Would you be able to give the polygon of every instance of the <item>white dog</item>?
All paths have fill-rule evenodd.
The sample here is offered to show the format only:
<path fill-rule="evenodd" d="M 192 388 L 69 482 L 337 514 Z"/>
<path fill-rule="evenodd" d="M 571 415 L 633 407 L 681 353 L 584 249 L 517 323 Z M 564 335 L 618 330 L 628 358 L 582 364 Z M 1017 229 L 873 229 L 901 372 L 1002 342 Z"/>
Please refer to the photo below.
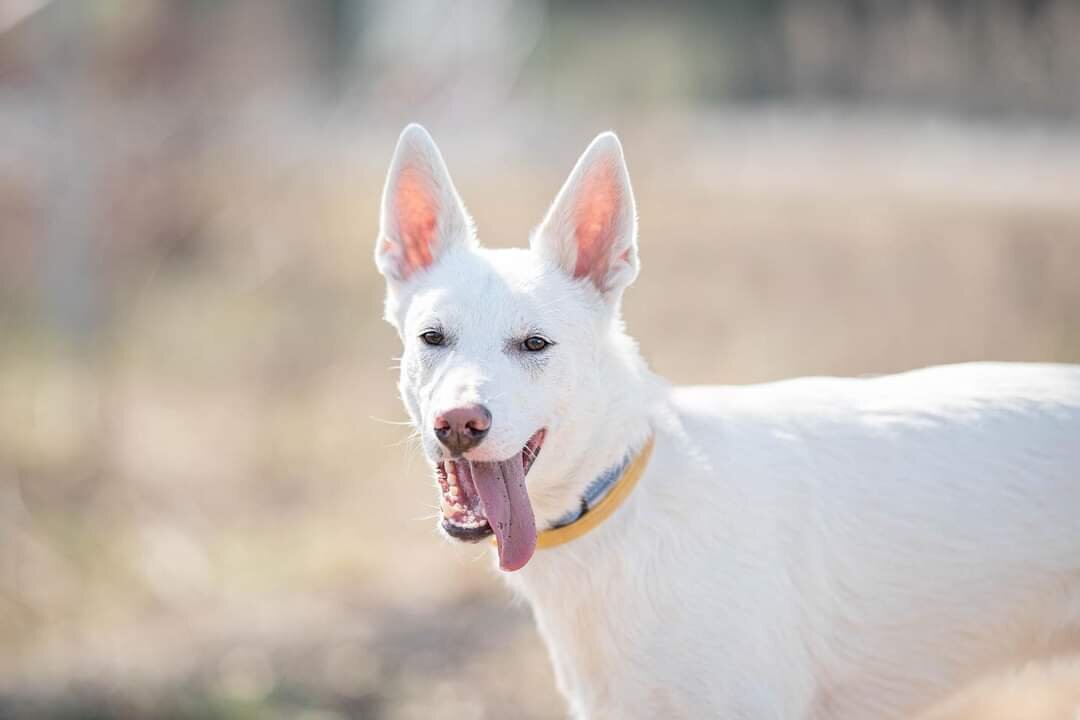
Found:
<path fill-rule="evenodd" d="M 532 607 L 573 715 L 580 718 L 822 718 L 860 720 L 907 717 L 959 685 L 996 667 L 1059 650 L 1080 639 L 1080 367 L 968 363 L 870 379 L 808 378 L 747 387 L 670 387 L 648 371 L 620 319 L 620 296 L 638 273 L 635 203 L 620 144 L 612 133 L 600 135 L 585 151 L 526 249 L 483 250 L 433 140 L 414 124 L 401 134 L 385 186 L 375 262 L 387 281 L 386 316 L 404 339 L 399 390 L 434 470 L 443 508 L 441 527 L 448 537 L 472 542 L 494 536 L 499 565 Z"/>

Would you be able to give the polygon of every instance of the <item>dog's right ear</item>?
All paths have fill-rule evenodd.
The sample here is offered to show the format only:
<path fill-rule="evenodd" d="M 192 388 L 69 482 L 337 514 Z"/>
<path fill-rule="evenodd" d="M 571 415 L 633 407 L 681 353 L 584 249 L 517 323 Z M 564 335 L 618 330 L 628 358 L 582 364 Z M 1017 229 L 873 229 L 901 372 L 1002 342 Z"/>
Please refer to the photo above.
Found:
<path fill-rule="evenodd" d="M 531 247 L 577 280 L 590 282 L 607 302 L 617 304 L 623 289 L 635 279 L 638 271 L 637 241 L 637 223 L 635 203 L 621 145 L 614 133 L 608 132 L 598 136 L 585 151 L 557 196 L 547 215 L 532 237 Z"/>
<path fill-rule="evenodd" d="M 448 251 L 459 245 L 475 243 L 472 223 L 456 191 L 439 150 L 426 130 L 418 124 L 410 124 L 403 130 L 396 147 L 384 188 L 381 208 L 380 231 L 376 246 L 375 261 L 379 271 L 387 280 L 391 292 L 433 264 Z"/>

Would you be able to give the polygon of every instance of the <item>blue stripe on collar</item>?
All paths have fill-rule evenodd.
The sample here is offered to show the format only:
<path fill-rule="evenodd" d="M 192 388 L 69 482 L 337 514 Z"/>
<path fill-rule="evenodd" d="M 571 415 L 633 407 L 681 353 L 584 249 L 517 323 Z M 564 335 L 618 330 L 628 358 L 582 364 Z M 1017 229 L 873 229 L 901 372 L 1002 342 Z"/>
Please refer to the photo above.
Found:
<path fill-rule="evenodd" d="M 552 528 L 560 528 L 575 522 L 603 499 L 617 483 L 634 457 L 633 452 L 628 454 L 618 463 L 605 471 L 587 486 L 581 500 L 579 507 L 569 511 L 561 517 L 553 524 Z"/>

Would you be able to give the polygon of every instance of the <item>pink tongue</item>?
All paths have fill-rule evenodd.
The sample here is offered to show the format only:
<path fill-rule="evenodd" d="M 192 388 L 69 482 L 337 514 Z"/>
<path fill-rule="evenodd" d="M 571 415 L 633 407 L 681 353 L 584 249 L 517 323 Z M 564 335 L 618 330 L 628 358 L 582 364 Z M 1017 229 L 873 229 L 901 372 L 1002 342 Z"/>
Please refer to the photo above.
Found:
<path fill-rule="evenodd" d="M 501 570 L 517 571 L 530 560 L 536 548 L 536 531 L 533 511 L 526 491 L 525 480 L 521 458 L 515 457 L 501 462 L 471 462 L 470 467 L 473 481 L 480 497 L 484 513 L 497 539 Z"/>

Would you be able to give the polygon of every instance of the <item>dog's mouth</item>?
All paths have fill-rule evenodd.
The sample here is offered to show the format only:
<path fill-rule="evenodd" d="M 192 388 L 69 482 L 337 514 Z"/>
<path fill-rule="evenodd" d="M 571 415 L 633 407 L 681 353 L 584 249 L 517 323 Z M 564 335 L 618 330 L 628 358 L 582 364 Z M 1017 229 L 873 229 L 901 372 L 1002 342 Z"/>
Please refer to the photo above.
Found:
<path fill-rule="evenodd" d="M 527 563 L 535 550 L 536 538 L 535 520 L 525 487 L 525 478 L 540 452 L 546 432 L 542 429 L 534 433 L 519 454 L 506 460 L 493 462 L 476 462 L 461 458 L 439 462 L 436 466 L 436 477 L 441 490 L 442 528 L 449 536 L 462 541 L 477 542 L 494 533 L 499 547 L 500 567 L 505 570 L 518 570 Z"/>

